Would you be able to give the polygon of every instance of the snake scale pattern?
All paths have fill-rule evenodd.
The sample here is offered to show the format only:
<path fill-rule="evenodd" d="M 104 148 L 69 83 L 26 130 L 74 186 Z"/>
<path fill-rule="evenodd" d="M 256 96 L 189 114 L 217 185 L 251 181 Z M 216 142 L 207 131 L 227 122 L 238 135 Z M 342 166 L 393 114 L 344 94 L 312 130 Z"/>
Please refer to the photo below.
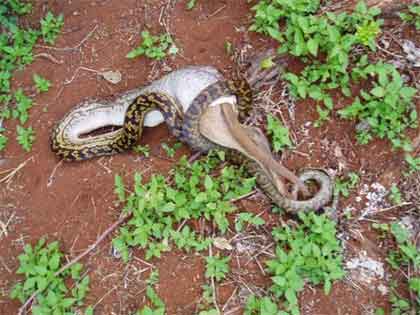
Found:
<path fill-rule="evenodd" d="M 114 132 L 105 135 L 100 141 L 89 141 L 89 146 L 85 143 L 80 145 L 67 141 L 63 133 L 64 126 L 59 124 L 54 128 L 51 139 L 51 148 L 58 156 L 67 161 L 81 161 L 104 155 L 111 155 L 123 152 L 133 147 L 141 136 L 145 117 L 150 112 L 159 109 L 163 115 L 170 131 L 175 137 L 179 137 L 181 133 L 182 113 L 172 98 L 166 94 L 153 92 L 148 92 L 137 97 L 128 107 L 124 119 L 123 127 Z"/>
<path fill-rule="evenodd" d="M 308 170 L 302 173 L 299 178 L 303 181 L 310 179 L 315 180 L 320 186 L 319 191 L 310 199 L 301 201 L 289 199 L 280 194 L 268 175 L 263 171 L 258 163 L 234 150 L 221 147 L 201 135 L 199 131 L 199 116 L 216 100 L 227 95 L 235 95 L 237 99 L 237 107 L 242 119 L 248 115 L 252 104 L 252 92 L 246 80 L 224 81 L 215 68 L 207 67 L 189 67 L 174 72 L 144 88 L 134 92 L 130 91 L 125 94 L 125 106 L 119 107 L 119 112 L 125 112 L 123 123 L 117 122 L 123 128 L 99 136 L 82 139 L 78 136 L 72 136 L 72 126 L 82 125 L 88 113 L 94 117 L 96 111 L 107 111 L 110 104 L 90 102 L 81 105 L 70 112 L 54 127 L 51 139 L 51 149 L 64 160 L 77 161 L 89 159 L 97 156 L 115 154 L 129 149 L 134 146 L 140 136 L 148 114 L 159 110 L 171 133 L 182 141 L 187 143 L 192 149 L 205 152 L 217 147 L 226 150 L 227 156 L 232 162 L 245 165 L 248 172 L 255 177 L 258 184 L 274 203 L 290 212 L 305 211 L 313 209 L 317 210 L 329 202 L 332 194 L 332 186 L 329 176 L 320 170 Z M 189 94 L 179 94 L 180 86 L 185 90 L 185 83 L 178 79 L 192 76 L 195 80 L 195 86 L 190 87 Z M 106 124 L 101 119 L 84 130 L 89 132 L 96 127 Z M 108 117 L 108 121 L 115 121 L 115 117 Z"/>
<path fill-rule="evenodd" d="M 192 148 L 199 151 L 208 151 L 217 147 L 226 151 L 226 156 L 228 160 L 238 165 L 244 165 L 249 174 L 255 177 L 258 185 L 276 205 L 290 212 L 317 210 L 329 203 L 332 196 L 332 186 L 330 177 L 323 170 L 308 169 L 300 174 L 299 179 L 303 182 L 310 180 L 316 181 L 320 186 L 318 191 L 313 197 L 308 200 L 294 200 L 281 195 L 269 176 L 264 172 L 258 163 L 242 154 L 238 154 L 235 150 L 229 149 L 219 146 L 202 136 L 199 132 L 199 126 L 200 116 L 204 113 L 208 106 L 219 98 L 224 95 L 235 94 L 237 97 L 237 103 L 240 119 L 244 120 L 250 112 L 252 104 L 252 91 L 245 79 L 231 81 L 219 81 L 207 87 L 192 103 L 185 114 L 184 121 L 182 125 L 182 131 L 180 139 L 185 142 Z M 266 145 L 268 152 L 270 149 L 268 143 L 261 143 L 261 145 Z"/>

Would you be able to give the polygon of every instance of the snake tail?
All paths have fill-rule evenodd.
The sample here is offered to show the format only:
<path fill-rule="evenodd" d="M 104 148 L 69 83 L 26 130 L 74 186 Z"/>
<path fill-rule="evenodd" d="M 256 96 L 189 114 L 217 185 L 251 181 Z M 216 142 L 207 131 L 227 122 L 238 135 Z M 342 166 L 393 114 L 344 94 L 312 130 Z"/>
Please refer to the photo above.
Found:
<path fill-rule="evenodd" d="M 138 96 L 128 107 L 124 119 L 123 127 L 100 138 L 102 140 L 93 142 L 85 141 L 78 145 L 73 142 L 75 141 L 67 140 L 60 127 L 54 128 L 51 138 L 51 150 L 65 161 L 81 161 L 91 159 L 95 157 L 120 153 L 130 149 L 136 144 L 142 133 L 144 119 L 147 113 L 156 109 L 161 110 L 168 127 L 170 131 L 174 136 L 179 137 L 181 130 L 181 124 L 182 118 L 177 107 L 173 99 L 167 95 L 160 93 L 150 92 Z M 57 126 L 61 125 L 60 121 Z"/>

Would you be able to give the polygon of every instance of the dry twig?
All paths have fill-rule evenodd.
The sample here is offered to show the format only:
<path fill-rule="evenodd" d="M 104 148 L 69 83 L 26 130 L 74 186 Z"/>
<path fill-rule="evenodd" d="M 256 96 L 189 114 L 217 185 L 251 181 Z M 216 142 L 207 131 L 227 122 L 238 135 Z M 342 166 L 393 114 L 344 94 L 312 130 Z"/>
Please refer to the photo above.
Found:
<path fill-rule="evenodd" d="M 47 53 L 39 53 L 35 55 L 34 58 L 39 58 L 41 57 L 47 59 L 52 62 L 56 64 L 63 64 L 64 62 L 63 60 L 59 60 L 57 59 L 53 56 Z"/>
<path fill-rule="evenodd" d="M 61 161 L 54 166 L 53 170 L 48 179 L 47 183 L 47 187 L 50 187 L 52 185 L 56 171 L 58 167 L 62 164 L 63 160 L 59 160 Z"/>
<path fill-rule="evenodd" d="M 8 235 L 7 230 L 8 227 L 13 218 L 14 218 L 15 214 L 14 211 L 10 216 L 6 223 L 2 223 L 4 222 L 0 221 L 0 229 L 1 227 L 0 235 L 0 239 L 4 233 L 5 237 L 6 236 Z"/>
<path fill-rule="evenodd" d="M 10 171 L 10 173 L 1 179 L 0 178 L 0 183 L 4 183 L 2 182 L 9 184 L 16 174 L 31 160 L 33 161 L 34 159 L 34 157 L 32 156 L 20 164 L 14 169 Z"/>

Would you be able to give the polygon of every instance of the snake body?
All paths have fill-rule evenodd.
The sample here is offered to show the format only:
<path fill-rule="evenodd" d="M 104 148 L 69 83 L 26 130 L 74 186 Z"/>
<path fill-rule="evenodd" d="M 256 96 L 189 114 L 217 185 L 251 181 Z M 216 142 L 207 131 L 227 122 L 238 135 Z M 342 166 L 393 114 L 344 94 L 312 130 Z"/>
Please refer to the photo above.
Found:
<path fill-rule="evenodd" d="M 203 152 L 207 152 L 212 149 L 216 148 L 216 144 L 205 137 L 201 135 L 199 126 L 200 118 L 207 108 L 223 96 L 235 94 L 236 98 L 236 103 L 241 121 L 248 116 L 252 106 L 252 90 L 245 79 L 240 78 L 234 81 L 218 81 L 206 87 L 193 101 L 185 113 L 181 131 L 180 140 L 186 143 L 194 150 Z"/>
<path fill-rule="evenodd" d="M 236 104 L 242 118 L 248 115 L 252 101 L 252 94 L 246 80 L 230 81 L 223 81 L 222 76 L 212 67 L 189 67 L 174 72 L 144 88 L 130 91 L 121 96 L 116 103 L 104 102 L 87 102 L 70 112 L 54 129 L 51 140 L 52 150 L 66 160 L 84 160 L 96 156 L 114 154 L 128 149 L 134 145 L 141 134 L 143 125 L 150 126 L 155 125 L 165 120 L 171 133 L 188 144 L 194 149 L 205 152 L 216 147 L 222 148 L 200 134 L 199 127 L 200 116 L 209 106 L 213 106 L 218 99 L 229 96 L 236 96 Z M 269 175 L 261 167 L 259 163 L 231 149 L 223 148 L 232 161 L 244 165 L 250 174 L 256 177 L 257 183 L 272 200 L 273 202 L 291 212 L 303 211 L 313 209 L 318 209 L 328 203 L 332 194 L 332 187 L 330 179 L 325 173 L 315 170 L 306 171 L 298 177 L 303 181 L 310 179 L 317 181 L 320 186 L 319 191 L 311 199 L 301 201 L 289 199 L 280 194 Z M 119 130 L 102 135 L 83 139 L 80 134 L 109 124 L 123 126 Z M 121 123 L 121 117 L 108 117 L 111 112 L 124 112 L 124 121 Z M 87 125 L 88 115 L 99 115 L 94 122 Z M 158 117 L 157 109 L 161 111 L 164 117 Z M 269 151 L 269 146 L 266 142 L 265 149 Z M 235 101 L 230 97 L 229 102 Z M 154 114 L 154 119 L 149 118 Z"/>
<path fill-rule="evenodd" d="M 301 211 L 317 210 L 329 203 L 331 199 L 333 186 L 330 178 L 327 173 L 321 170 L 313 169 L 307 169 L 299 175 L 299 179 L 303 182 L 309 180 L 313 180 L 319 184 L 319 189 L 317 193 L 308 200 L 295 200 L 287 198 L 280 193 L 270 177 L 262 168 L 260 164 L 256 161 L 236 152 L 236 150 L 231 150 L 221 147 L 202 136 L 199 131 L 199 126 L 200 118 L 209 106 L 219 98 L 224 95 L 235 94 L 237 98 L 237 105 L 239 113 L 239 117 L 242 121 L 249 114 L 252 102 L 252 91 L 246 80 L 237 80 L 235 81 L 220 81 L 210 85 L 196 97 L 184 115 L 184 121 L 181 134 L 180 139 L 196 150 L 207 151 L 217 147 L 226 151 L 226 156 L 228 160 L 236 164 L 244 166 L 248 173 L 255 177 L 258 185 L 276 205 L 289 211 L 294 213 Z M 261 142 L 261 138 L 259 137 L 260 145 L 264 147 L 266 151 L 270 151 L 269 143 L 265 142 Z"/>
<path fill-rule="evenodd" d="M 139 96 L 128 106 L 122 128 L 94 139 L 90 139 L 84 143 L 78 145 L 65 140 L 65 138 L 59 128 L 54 129 L 51 141 L 51 147 L 54 152 L 65 160 L 72 161 L 79 161 L 88 159 L 99 156 L 116 154 L 125 151 L 134 146 L 141 135 L 145 118 L 147 114 L 159 109 L 162 113 L 170 131 L 174 136 L 178 137 L 181 132 L 181 127 L 182 115 L 178 108 L 174 106 L 175 102 L 168 96 L 162 93 L 149 92 Z"/>
<path fill-rule="evenodd" d="M 120 129 L 97 136 L 83 137 L 81 136 L 104 126 L 124 126 L 129 107 L 140 109 L 144 122 L 140 122 L 140 117 L 136 116 L 140 124 L 137 130 L 140 133 L 143 126 L 152 127 L 158 125 L 165 120 L 171 133 L 178 137 L 179 127 L 177 123 L 182 114 L 199 94 L 203 89 L 224 78 L 214 67 L 190 66 L 170 73 L 146 86 L 128 91 L 115 99 L 107 100 L 87 100 L 67 113 L 54 127 L 51 137 L 51 148 L 61 158 L 68 161 L 77 161 L 89 159 L 96 156 L 116 154 L 129 148 L 124 143 L 124 129 Z"/>

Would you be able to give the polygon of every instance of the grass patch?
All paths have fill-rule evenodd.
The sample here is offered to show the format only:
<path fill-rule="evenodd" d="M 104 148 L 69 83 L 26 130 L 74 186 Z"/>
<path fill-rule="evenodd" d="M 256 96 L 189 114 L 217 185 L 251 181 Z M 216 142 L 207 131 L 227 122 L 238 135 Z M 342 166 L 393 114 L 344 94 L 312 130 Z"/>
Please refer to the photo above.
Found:
<path fill-rule="evenodd" d="M 294 228 L 287 226 L 274 229 L 272 234 L 277 243 L 275 258 L 267 262 L 268 269 L 272 276 L 273 286 L 272 284 L 271 291 L 276 298 L 285 297 L 284 306 L 284 310 L 294 315 L 299 314 L 299 309 L 297 295 L 303 288 L 306 281 L 315 285 L 323 284 L 325 293 L 328 294 L 331 290 L 333 281 L 340 279 L 344 276 L 344 272 L 342 268 L 342 262 L 341 247 L 336 237 L 336 230 L 335 223 L 329 219 L 326 215 L 317 215 L 313 213 L 299 213 L 299 217 L 302 222 L 298 227 Z M 283 312 L 280 314 L 289 314 Z"/>
<path fill-rule="evenodd" d="M 338 14 L 328 12 L 317 15 L 320 5 L 320 0 L 299 0 L 295 1 L 261 0 L 253 8 L 255 15 L 251 30 L 265 34 L 277 40 L 281 45 L 279 53 L 288 53 L 301 59 L 306 67 L 298 74 L 288 72 L 283 77 L 289 82 L 291 94 L 297 98 L 305 99 L 310 98 L 316 102 L 319 116 L 316 126 L 329 119 L 331 113 L 335 108 L 330 92 L 339 89 L 344 97 L 353 97 L 350 87 L 351 83 L 370 82 L 372 86 L 370 90 L 361 92 L 352 105 L 339 111 L 342 117 L 348 119 L 356 119 L 366 124 L 367 128 L 357 132 L 357 139 L 362 144 L 366 144 L 375 136 L 389 139 L 394 147 L 410 151 L 411 145 L 404 135 L 406 128 L 417 128 L 417 113 L 411 103 L 416 90 L 404 84 L 399 73 L 394 66 L 383 62 L 369 65 L 367 52 L 376 50 L 376 39 L 380 33 L 383 21 L 377 18 L 381 11 L 377 8 L 368 8 L 364 1 L 359 2 L 352 13 L 345 12 Z M 361 57 L 352 53 L 355 48 L 363 48 Z M 351 72 L 350 69 L 353 64 L 358 64 Z"/>
<path fill-rule="evenodd" d="M 404 315 L 415 314 L 416 310 L 420 309 L 420 278 L 417 271 L 419 270 L 420 264 L 420 252 L 413 241 L 410 238 L 409 233 L 404 226 L 397 222 L 394 222 L 389 224 L 385 223 L 372 226 L 382 234 L 386 233 L 392 237 L 396 245 L 395 249 L 388 250 L 388 256 L 386 260 L 391 267 L 395 271 L 400 273 L 404 276 L 404 280 L 397 283 L 393 278 L 389 281 L 391 290 L 389 297 L 389 301 L 392 306 L 391 315 Z M 411 293 L 412 298 L 410 299 L 404 297 L 398 292 L 402 290 L 401 283 L 405 284 L 403 289 Z M 375 314 L 385 314 L 383 308 L 378 308 Z"/>
<path fill-rule="evenodd" d="M 201 251 L 209 247 L 211 240 L 198 235 L 187 225 L 178 230 L 175 226 L 182 222 L 194 219 L 204 218 L 209 221 L 213 221 L 222 234 L 226 232 L 229 224 L 226 216 L 237 209 L 229 201 L 250 192 L 255 184 L 254 178 L 245 177 L 242 170 L 229 166 L 217 169 L 221 159 L 216 153 L 208 158 L 190 164 L 184 156 L 174 170 L 172 177 L 173 179 L 169 184 L 162 175 L 153 175 L 148 183 L 142 183 L 142 178 L 138 173 L 134 177 L 134 186 L 128 194 L 120 176 L 116 176 L 116 192 L 120 202 L 125 203 L 124 212 L 133 214 L 133 218 L 128 222 L 126 226 L 121 228 L 119 236 L 113 240 L 114 247 L 122 254 L 124 261 L 129 260 L 129 247 L 136 246 L 146 249 L 146 259 L 161 256 L 161 252 L 169 250 L 171 241 L 180 249 Z M 218 176 L 209 176 L 214 172 L 218 173 Z"/>
<path fill-rule="evenodd" d="M 403 12 L 399 13 L 400 18 L 405 22 L 412 24 L 415 26 L 416 30 L 420 30 L 420 5 L 410 5 L 407 12 Z"/>
<path fill-rule="evenodd" d="M 164 59 L 168 54 L 176 54 L 178 50 L 174 44 L 172 37 L 167 33 L 161 34 L 156 36 L 152 34 L 147 30 L 141 32 L 142 41 L 140 45 L 134 49 L 129 52 L 126 56 L 127 58 L 132 59 L 143 55 L 151 59 L 160 60 Z"/>
<path fill-rule="evenodd" d="M 83 268 L 81 264 L 77 263 L 73 265 L 68 269 L 58 274 L 62 264 L 63 254 L 59 249 L 59 243 L 55 241 L 46 245 L 45 239 L 41 239 L 34 247 L 27 245 L 24 248 L 24 253 L 20 254 L 18 258 L 20 265 L 16 273 L 24 275 L 25 278 L 22 283 L 15 285 L 11 293 L 11 298 L 16 299 L 23 303 L 33 294 L 36 293 L 36 303 L 32 307 L 32 315 L 38 315 L 72 314 L 76 309 L 81 307 L 84 303 L 83 301 L 89 290 L 89 276 L 81 276 Z M 92 314 L 93 310 L 92 307 L 87 307 L 85 314 Z M 72 285 L 69 289 L 69 280 L 71 280 Z"/>
<path fill-rule="evenodd" d="M 32 4 L 17 0 L 13 0 L 0 4 L 0 105 L 0 119 L 15 119 L 19 121 L 20 125 L 24 125 L 29 119 L 29 111 L 33 104 L 32 100 L 24 94 L 22 88 L 12 92 L 10 84 L 13 76 L 13 72 L 17 69 L 22 69 L 27 65 L 33 62 L 34 58 L 33 53 L 33 47 L 41 36 L 46 43 L 53 44 L 64 24 L 62 15 L 55 17 L 50 11 L 40 22 L 40 29 L 22 28 L 18 26 L 18 17 L 29 13 L 32 8 Z M 25 151 L 30 151 L 34 137 L 34 132 L 31 127 L 18 126 L 17 129 L 19 142 Z M 40 93 L 48 90 L 49 85 L 48 81 L 38 76 L 34 78 L 36 87 Z M 7 139 L 10 132 L 4 128 L 0 130 L 0 151 L 6 149 Z"/>
<path fill-rule="evenodd" d="M 282 123 L 279 119 L 271 115 L 268 115 L 267 120 L 267 130 L 268 134 L 272 136 L 272 144 L 274 152 L 279 152 L 286 148 L 292 148 L 293 146 L 292 142 L 290 139 L 289 131 Z"/>

